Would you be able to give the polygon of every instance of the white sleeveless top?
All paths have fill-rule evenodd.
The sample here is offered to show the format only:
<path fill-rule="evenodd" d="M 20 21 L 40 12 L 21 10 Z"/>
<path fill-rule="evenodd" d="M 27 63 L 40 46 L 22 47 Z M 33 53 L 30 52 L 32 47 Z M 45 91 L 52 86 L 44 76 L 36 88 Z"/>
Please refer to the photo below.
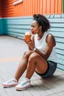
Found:
<path fill-rule="evenodd" d="M 45 32 L 43 36 L 40 40 L 37 39 L 38 35 L 36 34 L 35 33 L 34 37 L 35 49 L 36 47 L 39 51 L 44 52 L 47 45 L 46 40 L 46 36 L 50 33 L 46 32 Z M 54 46 L 50 55 L 48 59 L 46 60 L 51 61 L 57 62 L 57 58 L 55 50 L 55 46 Z"/>

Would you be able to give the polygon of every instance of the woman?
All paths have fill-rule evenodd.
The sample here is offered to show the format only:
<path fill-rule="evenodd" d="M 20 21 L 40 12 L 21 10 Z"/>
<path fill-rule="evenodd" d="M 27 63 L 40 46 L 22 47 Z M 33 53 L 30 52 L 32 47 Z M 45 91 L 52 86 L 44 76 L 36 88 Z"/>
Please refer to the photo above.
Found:
<path fill-rule="evenodd" d="M 25 40 L 23 40 L 27 43 L 28 47 L 28 51 L 24 53 L 23 58 L 22 56 L 21 62 L 18 67 L 16 72 L 14 78 L 7 82 L 3 83 L 3 86 L 6 87 L 16 86 L 16 90 L 23 90 L 29 87 L 30 87 L 31 83 L 30 85 L 30 79 L 32 76 L 34 72 L 35 72 L 42 77 L 45 78 L 52 76 L 56 69 L 57 65 L 56 60 L 57 62 L 57 59 L 55 51 L 55 46 L 56 44 L 55 39 L 53 35 L 47 32 L 47 31 L 50 27 L 50 24 L 48 20 L 43 15 L 39 14 L 34 14 L 33 17 L 33 21 L 31 25 L 31 33 L 33 34 L 31 39 L 30 42 L 28 42 Z M 24 80 L 19 83 L 21 84 L 18 84 L 18 81 L 20 77 L 21 77 L 25 70 L 26 70 L 26 74 Z"/>

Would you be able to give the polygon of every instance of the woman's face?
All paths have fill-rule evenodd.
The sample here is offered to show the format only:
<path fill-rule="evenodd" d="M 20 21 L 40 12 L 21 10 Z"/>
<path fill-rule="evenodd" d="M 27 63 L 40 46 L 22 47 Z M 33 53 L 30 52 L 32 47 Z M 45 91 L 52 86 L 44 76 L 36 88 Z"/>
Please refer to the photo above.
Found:
<path fill-rule="evenodd" d="M 41 29 L 39 25 L 36 20 L 33 20 L 33 21 L 31 25 L 31 33 L 34 34 L 38 34 Z"/>

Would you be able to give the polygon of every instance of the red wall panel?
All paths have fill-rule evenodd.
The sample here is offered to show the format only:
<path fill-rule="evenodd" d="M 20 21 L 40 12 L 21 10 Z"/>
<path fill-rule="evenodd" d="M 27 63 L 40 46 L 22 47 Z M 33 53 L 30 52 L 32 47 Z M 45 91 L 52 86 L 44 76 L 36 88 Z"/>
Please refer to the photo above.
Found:
<path fill-rule="evenodd" d="M 3 17 L 10 17 L 14 16 L 14 11 L 13 0 L 3 0 L 2 5 L 3 3 L 3 7 L 2 10 L 3 8 L 2 13 Z"/>
<path fill-rule="evenodd" d="M 2 4 L 1 0 L 0 1 L 0 17 L 2 17 Z"/>

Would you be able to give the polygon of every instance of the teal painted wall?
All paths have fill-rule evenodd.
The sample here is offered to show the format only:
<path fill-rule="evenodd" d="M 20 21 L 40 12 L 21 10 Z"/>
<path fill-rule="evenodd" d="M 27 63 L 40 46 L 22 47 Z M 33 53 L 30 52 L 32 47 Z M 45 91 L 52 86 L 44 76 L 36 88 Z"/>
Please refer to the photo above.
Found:
<path fill-rule="evenodd" d="M 49 31 L 51 33 L 55 36 L 56 42 L 56 51 L 58 59 L 57 63 L 58 61 L 58 66 L 56 66 L 60 69 L 64 70 L 64 14 L 59 14 L 61 15 L 51 15 L 50 14 L 49 19 L 51 26 L 51 27 Z"/>
<path fill-rule="evenodd" d="M 56 51 L 58 59 L 58 66 L 56 66 L 60 69 L 64 70 L 64 14 L 59 14 L 61 15 L 44 15 L 49 19 L 51 26 L 51 27 L 49 31 L 51 33 L 55 36 L 56 42 Z M 5 33 L 5 34 L 9 34 L 7 35 L 12 36 L 23 39 L 24 34 L 25 32 L 30 30 L 30 25 L 32 21 L 32 17 L 20 17 L 16 18 L 17 17 L 13 18 L 4 18 Z"/>
<path fill-rule="evenodd" d="M 23 38 L 25 32 L 30 30 L 30 24 L 32 21 L 32 17 L 17 17 L 13 18 L 5 18 L 3 19 L 5 28 L 5 34 L 19 38 Z"/>
<path fill-rule="evenodd" d="M 4 34 L 3 22 L 3 20 L 4 19 L 0 18 L 0 35 Z"/>

